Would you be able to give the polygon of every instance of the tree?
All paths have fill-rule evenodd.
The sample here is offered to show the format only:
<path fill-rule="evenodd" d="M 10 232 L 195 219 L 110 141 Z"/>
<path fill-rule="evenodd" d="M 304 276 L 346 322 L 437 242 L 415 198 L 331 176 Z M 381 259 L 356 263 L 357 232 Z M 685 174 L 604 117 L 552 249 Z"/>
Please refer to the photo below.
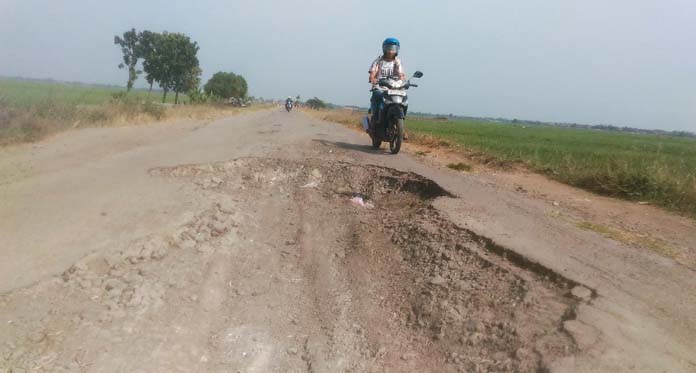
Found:
<path fill-rule="evenodd" d="M 138 56 L 143 59 L 143 70 L 145 73 L 145 77 L 150 86 L 149 92 L 151 93 L 154 82 L 159 81 L 159 68 L 160 66 L 157 52 L 158 40 L 161 36 L 161 34 L 146 30 L 138 34 Z"/>
<path fill-rule="evenodd" d="M 173 91 L 176 93 L 175 104 L 178 104 L 178 96 L 180 92 L 186 92 L 199 84 L 199 79 L 201 72 L 197 55 L 199 48 L 196 42 L 192 42 L 188 36 L 178 33 L 169 33 L 165 32 L 160 36 L 155 38 L 154 48 L 156 52 L 152 61 L 154 74 L 153 78 L 160 86 L 164 90 L 163 99 L 165 103 L 168 91 Z"/>
<path fill-rule="evenodd" d="M 248 85 L 246 80 L 243 76 L 239 75 L 236 75 L 235 80 L 235 88 L 236 86 L 235 96 L 242 99 L 247 97 L 248 92 Z"/>
<path fill-rule="evenodd" d="M 138 44 L 138 35 L 133 27 L 132 30 L 124 32 L 121 38 L 117 34 L 114 38 L 114 44 L 119 45 L 123 54 L 123 62 L 118 65 L 119 69 L 128 68 L 129 76 L 128 74 L 127 91 L 131 90 L 137 78 L 137 76 L 142 72 L 136 69 L 139 57 Z"/>
<path fill-rule="evenodd" d="M 233 73 L 217 72 L 209 80 L 204 87 L 204 91 L 209 95 L 213 95 L 224 99 L 235 98 L 245 98 L 248 92 L 248 86 L 244 77 Z"/>
<path fill-rule="evenodd" d="M 313 98 L 308 100 L 307 100 L 305 104 L 311 108 L 314 109 L 322 109 L 327 107 L 327 104 L 323 101 L 316 97 Z"/>

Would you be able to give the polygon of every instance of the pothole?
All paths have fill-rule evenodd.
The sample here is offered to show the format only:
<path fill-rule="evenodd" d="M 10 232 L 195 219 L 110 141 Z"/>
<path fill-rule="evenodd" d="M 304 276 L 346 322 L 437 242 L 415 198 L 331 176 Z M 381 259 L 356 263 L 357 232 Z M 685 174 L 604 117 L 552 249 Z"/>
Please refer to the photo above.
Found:
<path fill-rule="evenodd" d="M 168 168 L 156 168 L 149 172 L 154 175 L 162 175 L 178 177 L 188 177 L 205 189 L 226 188 L 253 189 L 261 191 L 270 191 L 274 189 L 284 193 L 297 188 L 315 188 L 325 193 L 332 194 L 347 195 L 351 194 L 360 195 L 372 200 L 380 200 L 388 204 L 399 198 L 415 203 L 440 197 L 452 195 L 433 181 L 416 174 L 399 171 L 379 166 L 359 165 L 341 162 L 327 162 L 319 160 L 297 161 L 257 158 L 244 158 L 225 162 L 201 165 L 187 165 Z"/>
<path fill-rule="evenodd" d="M 574 352 L 576 347 L 571 337 L 562 329 L 562 324 L 573 312 L 577 300 L 569 295 L 569 289 L 576 284 L 549 270 L 466 230 L 458 227 L 443 217 L 430 204 L 437 197 L 453 197 L 435 182 L 419 175 L 382 167 L 321 160 L 292 161 L 275 159 L 247 158 L 212 164 L 153 169 L 152 174 L 188 178 L 204 189 L 253 200 L 270 197 L 291 199 L 303 193 L 319 193 L 318 206 L 299 206 L 303 208 L 334 209 L 348 215 L 356 214 L 369 224 L 357 226 L 347 249 L 359 255 L 388 255 L 396 249 L 403 262 L 398 263 L 369 265 L 404 266 L 404 271 L 396 270 L 388 288 L 400 294 L 392 294 L 393 302 L 382 311 L 397 313 L 405 326 L 427 338 L 440 354 L 441 361 L 457 371 L 536 371 L 548 369 L 551 362 Z M 386 239 L 371 241 L 368 237 L 382 235 Z M 364 204 L 354 203 L 358 197 Z"/>

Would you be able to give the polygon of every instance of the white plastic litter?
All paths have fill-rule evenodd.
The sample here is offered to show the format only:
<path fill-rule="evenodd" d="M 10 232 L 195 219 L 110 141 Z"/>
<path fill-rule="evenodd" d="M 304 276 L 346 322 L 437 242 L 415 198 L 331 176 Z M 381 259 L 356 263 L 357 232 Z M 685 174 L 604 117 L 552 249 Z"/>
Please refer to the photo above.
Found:
<path fill-rule="evenodd" d="M 312 181 L 307 184 L 302 186 L 302 188 L 315 188 L 319 185 L 317 181 Z"/>
<path fill-rule="evenodd" d="M 356 196 L 352 198 L 351 197 L 350 201 L 355 204 L 362 207 L 368 208 L 372 208 L 375 206 L 370 202 L 365 202 L 363 198 L 359 196 Z"/>

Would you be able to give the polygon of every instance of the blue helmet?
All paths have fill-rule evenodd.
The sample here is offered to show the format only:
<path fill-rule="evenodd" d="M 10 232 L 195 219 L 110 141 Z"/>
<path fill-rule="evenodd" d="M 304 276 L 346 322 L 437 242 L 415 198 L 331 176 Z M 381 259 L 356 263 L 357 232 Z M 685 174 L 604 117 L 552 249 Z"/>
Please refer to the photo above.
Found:
<path fill-rule="evenodd" d="M 400 48 L 400 43 L 398 39 L 394 38 L 389 38 L 385 39 L 382 45 L 383 53 L 385 53 L 390 50 L 394 50 L 396 53 L 396 55 L 398 55 Z"/>

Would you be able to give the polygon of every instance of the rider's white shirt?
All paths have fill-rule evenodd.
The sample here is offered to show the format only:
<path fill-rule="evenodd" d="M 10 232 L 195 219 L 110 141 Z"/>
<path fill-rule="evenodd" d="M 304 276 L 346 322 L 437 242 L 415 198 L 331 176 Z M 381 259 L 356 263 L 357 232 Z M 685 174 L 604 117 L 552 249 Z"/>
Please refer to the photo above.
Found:
<path fill-rule="evenodd" d="M 377 70 L 377 80 L 382 78 L 399 77 L 401 73 L 404 73 L 403 66 L 400 59 L 396 58 L 392 61 L 385 61 L 381 56 L 372 63 L 370 70 L 370 73 Z"/>

